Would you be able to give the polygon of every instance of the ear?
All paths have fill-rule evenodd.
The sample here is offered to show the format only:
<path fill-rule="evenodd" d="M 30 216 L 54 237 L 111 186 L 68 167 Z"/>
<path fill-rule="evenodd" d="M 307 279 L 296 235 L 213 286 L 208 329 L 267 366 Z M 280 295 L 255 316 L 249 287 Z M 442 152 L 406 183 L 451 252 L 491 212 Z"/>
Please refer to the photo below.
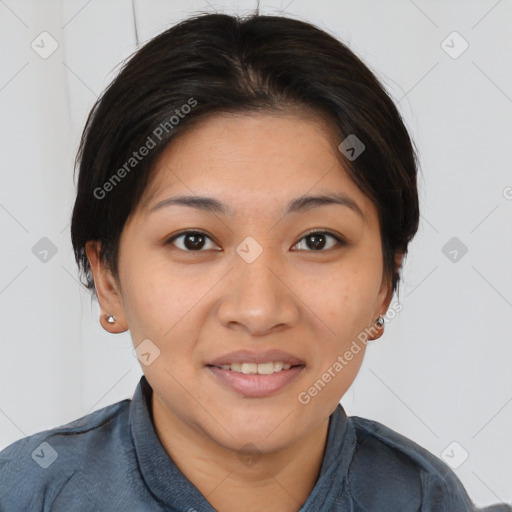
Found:
<path fill-rule="evenodd" d="M 380 326 L 376 321 L 379 316 L 383 316 L 384 317 L 388 309 L 393 295 L 392 284 L 392 279 L 383 279 L 376 302 L 377 306 L 372 326 L 369 328 L 370 332 L 378 332 L 374 337 L 368 339 L 373 340 L 380 338 L 384 331 L 384 325 Z M 403 258 L 403 253 L 399 252 L 395 257 L 395 267 L 394 272 L 397 273 L 401 266 Z"/>
<path fill-rule="evenodd" d="M 124 315 L 124 309 L 119 286 L 110 269 L 108 269 L 100 259 L 101 241 L 90 241 L 86 243 L 86 253 L 92 270 L 96 291 L 101 311 L 100 318 L 100 323 L 105 330 L 111 333 L 120 333 L 126 331 L 127 327 Z M 115 315 L 115 323 L 109 323 L 106 318 L 111 315 Z"/>

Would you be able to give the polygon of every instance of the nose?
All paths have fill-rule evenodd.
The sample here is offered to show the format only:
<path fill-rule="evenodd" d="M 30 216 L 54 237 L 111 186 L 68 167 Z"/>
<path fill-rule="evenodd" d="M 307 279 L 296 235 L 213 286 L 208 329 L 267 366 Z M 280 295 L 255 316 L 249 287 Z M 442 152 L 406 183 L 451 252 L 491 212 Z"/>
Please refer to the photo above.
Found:
<path fill-rule="evenodd" d="M 254 261 L 250 262 L 237 254 L 234 259 L 234 267 L 225 278 L 221 303 L 218 309 L 219 320 L 226 328 L 244 330 L 252 336 L 260 336 L 295 325 L 298 321 L 300 312 L 298 305 L 300 301 L 293 291 L 294 286 L 291 280 L 291 273 L 286 268 L 286 263 L 283 258 L 278 258 L 272 250 L 264 247 L 262 252 Z"/>

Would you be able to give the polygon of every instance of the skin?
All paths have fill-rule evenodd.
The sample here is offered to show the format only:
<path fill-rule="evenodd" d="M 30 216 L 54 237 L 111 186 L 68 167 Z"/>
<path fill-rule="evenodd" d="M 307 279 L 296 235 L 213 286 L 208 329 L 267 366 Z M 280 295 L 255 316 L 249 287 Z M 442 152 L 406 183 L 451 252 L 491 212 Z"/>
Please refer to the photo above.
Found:
<path fill-rule="evenodd" d="M 147 338 L 160 349 L 160 354 L 149 366 L 140 365 L 153 390 L 152 408 L 156 432 L 164 448 L 185 475 L 218 511 L 297 511 L 306 500 L 316 482 L 324 453 L 329 417 L 357 375 L 364 356 L 364 348 L 305 406 L 297 400 L 299 393 L 307 390 L 350 346 L 359 333 L 376 325 L 375 320 L 386 313 L 392 297 L 391 283 L 384 276 L 377 208 L 352 182 L 336 155 L 338 141 L 321 118 L 290 113 L 286 115 L 256 114 L 215 114 L 177 137 L 158 160 L 153 178 L 139 205 L 127 221 L 121 236 L 117 279 L 99 260 L 99 242 L 88 242 L 87 251 L 101 308 L 100 323 L 111 334 L 129 330 L 135 347 Z M 307 364 L 299 377 L 272 396 L 250 399 L 222 385 L 203 364 L 228 352 L 243 348 L 255 349 L 278 348 L 301 358 Z M 295 197 L 336 191 L 347 194 L 360 206 L 364 219 L 345 206 L 330 204 L 284 216 L 284 206 Z M 165 198 L 182 194 L 213 196 L 235 210 L 233 215 L 222 215 L 175 204 L 150 213 L 150 208 Z M 254 238 L 264 252 L 250 264 L 236 253 L 237 246 L 248 236 Z M 170 236 L 191 228 L 203 230 L 210 236 L 194 252 L 190 237 L 181 237 L 166 245 Z M 328 235 L 318 250 L 307 233 L 313 228 L 338 234 L 347 242 L 341 245 Z M 116 324 L 106 323 L 106 314 L 116 315 Z"/>

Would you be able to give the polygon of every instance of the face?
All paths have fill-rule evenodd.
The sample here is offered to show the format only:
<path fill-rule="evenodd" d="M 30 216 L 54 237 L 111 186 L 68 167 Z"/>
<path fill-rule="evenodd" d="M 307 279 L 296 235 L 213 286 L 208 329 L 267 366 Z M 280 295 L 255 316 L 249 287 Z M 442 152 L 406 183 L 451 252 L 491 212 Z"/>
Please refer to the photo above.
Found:
<path fill-rule="evenodd" d="M 140 364 L 154 392 L 153 410 L 170 425 L 181 424 L 234 451 L 249 442 L 265 453 L 283 448 L 310 432 L 330 415 L 356 376 L 363 359 L 365 344 L 340 371 L 332 371 L 333 366 L 364 330 L 375 326 L 375 319 L 386 312 L 390 301 L 390 285 L 383 280 L 383 265 L 378 217 L 374 204 L 353 184 L 336 155 L 338 142 L 320 119 L 290 116 L 217 114 L 180 135 L 161 155 L 152 180 L 140 204 L 128 220 L 120 240 L 118 282 L 100 267 L 94 243 L 87 246 L 102 312 L 116 314 L 116 328 L 102 320 L 104 327 L 113 333 L 129 329 L 135 347 L 143 344 L 147 364 Z M 214 366 L 233 363 L 270 362 L 283 363 L 288 360 L 291 368 L 263 376 Z M 333 194 L 345 198 L 344 204 L 314 200 L 295 201 L 300 198 Z M 331 379 L 313 396 L 308 391 L 331 367 Z M 162 202 L 180 196 L 197 199 L 190 204 Z M 258 371 L 278 370 L 281 365 L 262 364 Z M 239 368 L 252 373 L 257 367 L 250 364 Z"/>

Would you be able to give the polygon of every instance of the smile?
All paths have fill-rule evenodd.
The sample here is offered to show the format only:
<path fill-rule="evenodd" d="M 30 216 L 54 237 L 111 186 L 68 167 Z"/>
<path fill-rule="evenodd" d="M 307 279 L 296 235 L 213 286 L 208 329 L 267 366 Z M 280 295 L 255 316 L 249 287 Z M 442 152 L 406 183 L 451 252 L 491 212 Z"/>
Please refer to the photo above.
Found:
<path fill-rule="evenodd" d="M 267 363 L 234 363 L 220 367 L 209 365 L 205 366 L 207 370 L 216 377 L 218 383 L 222 386 L 246 397 L 255 398 L 266 397 L 276 393 L 284 388 L 296 379 L 304 369 L 304 365 L 299 365 L 293 366 L 288 363 L 272 362 Z"/>
<path fill-rule="evenodd" d="M 293 366 L 289 363 L 278 362 L 274 362 L 270 361 L 265 363 L 252 363 L 244 362 L 242 363 L 234 362 L 230 364 L 225 364 L 215 367 L 225 370 L 229 370 L 246 374 L 254 374 L 267 375 L 289 369 Z"/>

